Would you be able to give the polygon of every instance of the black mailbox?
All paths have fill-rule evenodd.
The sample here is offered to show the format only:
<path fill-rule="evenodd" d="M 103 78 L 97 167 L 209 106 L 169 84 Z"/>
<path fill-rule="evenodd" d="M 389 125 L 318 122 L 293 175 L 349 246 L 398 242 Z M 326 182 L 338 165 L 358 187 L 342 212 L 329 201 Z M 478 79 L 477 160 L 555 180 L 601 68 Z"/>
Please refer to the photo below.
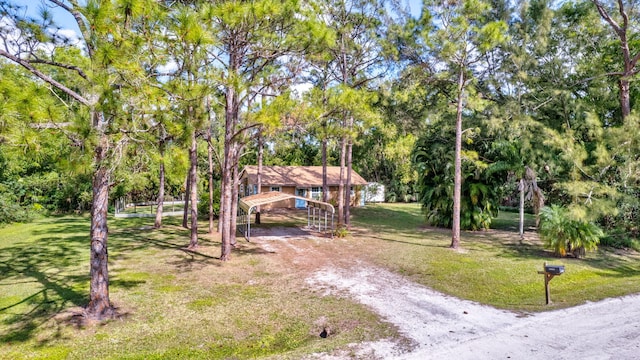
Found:
<path fill-rule="evenodd" d="M 558 275 L 564 273 L 565 269 L 564 265 L 545 265 L 545 272 L 549 274 Z"/>

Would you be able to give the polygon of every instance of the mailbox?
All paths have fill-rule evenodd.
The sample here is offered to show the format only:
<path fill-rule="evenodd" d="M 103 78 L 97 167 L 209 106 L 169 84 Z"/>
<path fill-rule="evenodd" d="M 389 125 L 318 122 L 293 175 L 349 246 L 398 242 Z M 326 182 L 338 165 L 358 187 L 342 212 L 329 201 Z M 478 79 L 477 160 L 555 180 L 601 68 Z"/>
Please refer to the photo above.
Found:
<path fill-rule="evenodd" d="M 545 265 L 544 268 L 546 273 L 554 275 L 559 275 L 564 273 L 565 269 L 564 265 Z"/>

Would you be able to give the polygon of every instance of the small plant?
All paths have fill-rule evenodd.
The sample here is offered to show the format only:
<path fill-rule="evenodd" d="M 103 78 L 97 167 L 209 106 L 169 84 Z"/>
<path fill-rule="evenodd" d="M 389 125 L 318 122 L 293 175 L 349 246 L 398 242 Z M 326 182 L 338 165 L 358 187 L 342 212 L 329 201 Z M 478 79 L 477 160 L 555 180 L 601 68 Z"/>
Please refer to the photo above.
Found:
<path fill-rule="evenodd" d="M 540 214 L 541 219 L 540 232 L 540 236 L 543 241 L 546 248 L 553 249 L 557 256 L 565 256 L 570 253 L 577 258 L 584 256 L 585 252 L 597 249 L 600 239 L 604 234 L 602 230 L 595 224 L 581 220 L 572 219 L 565 208 L 553 204 L 551 207 L 542 207 Z"/>
<path fill-rule="evenodd" d="M 339 238 L 343 238 L 347 236 L 349 233 L 348 229 L 345 227 L 341 225 L 334 230 L 334 236 Z"/>

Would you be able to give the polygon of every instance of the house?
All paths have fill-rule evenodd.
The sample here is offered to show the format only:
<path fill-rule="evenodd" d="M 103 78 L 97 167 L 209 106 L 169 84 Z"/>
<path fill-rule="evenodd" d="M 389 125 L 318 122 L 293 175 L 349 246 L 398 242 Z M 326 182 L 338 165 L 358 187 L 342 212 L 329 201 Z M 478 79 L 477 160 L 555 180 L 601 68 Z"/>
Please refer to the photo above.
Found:
<path fill-rule="evenodd" d="M 318 200 L 322 200 L 322 166 L 263 166 L 261 178 L 262 183 L 261 192 L 278 191 L 296 196 Z M 257 194 L 257 166 L 245 166 L 240 175 L 240 186 L 239 193 L 241 197 Z M 329 188 L 329 203 L 337 204 L 340 167 L 334 166 L 327 166 L 327 184 Z M 352 170 L 351 177 L 352 188 L 351 197 L 351 206 L 358 206 L 362 204 L 362 188 L 368 184 L 358 173 Z M 274 208 L 306 208 L 306 201 L 298 199 L 290 199 L 263 206 L 263 210 Z"/>

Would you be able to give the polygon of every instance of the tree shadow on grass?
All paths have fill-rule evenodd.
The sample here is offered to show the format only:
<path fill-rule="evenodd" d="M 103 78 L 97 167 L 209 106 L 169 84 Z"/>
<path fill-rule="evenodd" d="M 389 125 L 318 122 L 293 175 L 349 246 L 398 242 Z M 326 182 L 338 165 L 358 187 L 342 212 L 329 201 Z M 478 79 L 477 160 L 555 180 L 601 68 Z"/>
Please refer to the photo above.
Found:
<path fill-rule="evenodd" d="M 21 342 L 33 338 L 38 329 L 59 313 L 69 307 L 75 306 L 80 307 L 86 305 L 87 297 L 81 290 L 88 284 L 88 276 L 78 272 L 77 265 L 85 260 L 83 249 L 88 246 L 87 235 L 79 236 L 55 236 L 62 234 L 88 233 L 88 226 L 81 219 L 75 220 L 60 218 L 51 226 L 46 226 L 46 230 L 33 232 L 38 239 L 34 241 L 16 242 L 14 246 L 4 247 L 0 253 L 0 285 L 6 289 L 2 294 L 13 300 L 0 307 L 0 319 L 1 323 L 0 342 Z M 29 295 L 17 295 L 28 291 Z M 56 334 L 60 334 L 59 328 Z"/>
<path fill-rule="evenodd" d="M 72 308 L 82 308 L 88 303 L 89 273 L 89 237 L 90 219 L 86 217 L 57 217 L 44 219 L 31 234 L 25 234 L 24 240 L 18 240 L 10 246 L 3 247 L 0 253 L 0 291 L 0 323 L 0 342 L 6 343 L 30 341 L 38 335 L 41 345 L 61 337 L 62 329 L 67 323 L 56 317 Z M 177 253 L 183 256 L 173 264 L 179 268 L 195 270 L 201 265 L 220 265 L 218 258 L 197 250 L 187 250 L 188 230 L 172 226 L 159 230 L 149 229 L 146 221 L 136 220 L 116 223 L 110 222 L 109 242 L 110 262 L 130 258 L 152 249 L 167 250 L 170 257 Z M 112 288 L 130 289 L 145 284 L 145 280 L 119 278 L 118 272 L 111 271 L 110 284 Z M 40 332 L 44 326 L 54 328 L 53 334 Z"/>
<path fill-rule="evenodd" d="M 586 258 L 577 258 L 570 256 L 558 257 L 551 251 L 543 248 L 542 244 L 516 243 L 502 243 L 500 246 L 501 252 L 496 256 L 527 260 L 535 259 L 541 261 L 551 259 L 555 259 L 551 261 L 578 263 L 593 268 L 599 276 L 617 278 L 621 278 L 640 277 L 640 254 L 633 252 L 624 252 L 613 249 L 600 249 L 594 254 L 588 254 Z"/>
<path fill-rule="evenodd" d="M 602 270 L 598 272 L 598 276 L 617 278 L 635 277 L 640 276 L 640 255 L 635 252 L 625 252 L 614 249 L 599 249 L 596 256 L 592 256 L 585 259 L 581 259 L 576 261 L 582 261 L 590 266 Z"/>

